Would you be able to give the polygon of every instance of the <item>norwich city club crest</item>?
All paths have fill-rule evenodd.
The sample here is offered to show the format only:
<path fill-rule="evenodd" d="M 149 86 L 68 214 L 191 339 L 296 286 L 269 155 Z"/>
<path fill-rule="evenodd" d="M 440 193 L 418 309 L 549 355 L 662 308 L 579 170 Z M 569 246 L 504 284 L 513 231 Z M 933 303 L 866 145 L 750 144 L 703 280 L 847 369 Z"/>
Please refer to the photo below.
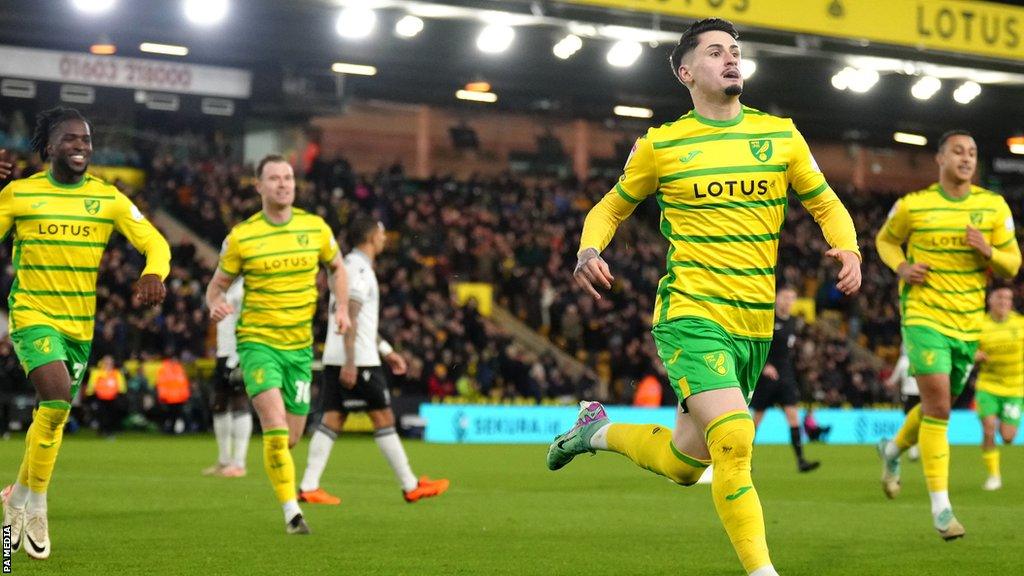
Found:
<path fill-rule="evenodd" d="M 93 199 L 85 199 L 84 203 L 86 211 L 90 214 L 93 215 L 97 214 L 100 208 L 100 201 Z"/>
<path fill-rule="evenodd" d="M 772 157 L 773 151 L 773 144 L 771 139 L 755 139 L 748 141 L 749 147 L 752 154 L 759 162 L 767 162 Z"/>
<path fill-rule="evenodd" d="M 38 352 L 45 354 L 49 354 L 52 350 L 50 337 L 37 338 L 33 343 Z"/>
<path fill-rule="evenodd" d="M 706 354 L 703 357 L 706 363 L 711 370 L 720 375 L 724 375 L 727 373 L 726 356 L 724 352 L 720 351 Z"/>
<path fill-rule="evenodd" d="M 308 234 L 300 234 L 297 236 L 297 240 L 300 246 L 304 247 L 308 245 L 309 241 Z"/>
<path fill-rule="evenodd" d="M 983 220 L 983 213 L 979 211 L 975 211 L 970 213 L 970 221 L 973 226 L 980 226 Z"/>

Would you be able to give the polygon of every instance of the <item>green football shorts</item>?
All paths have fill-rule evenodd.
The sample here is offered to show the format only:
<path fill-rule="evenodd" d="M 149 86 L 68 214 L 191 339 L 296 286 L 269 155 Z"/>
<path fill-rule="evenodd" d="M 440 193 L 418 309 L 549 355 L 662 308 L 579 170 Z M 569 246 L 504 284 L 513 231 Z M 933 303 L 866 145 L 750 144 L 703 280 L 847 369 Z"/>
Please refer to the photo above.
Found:
<path fill-rule="evenodd" d="M 282 350 L 263 344 L 252 342 L 238 343 L 239 359 L 247 394 L 252 398 L 263 392 L 275 388 L 280 389 L 287 412 L 298 415 L 307 415 L 310 407 L 313 353 L 311 347 L 295 350 Z"/>
<path fill-rule="evenodd" d="M 977 414 L 983 419 L 989 416 L 997 416 L 1001 422 L 1013 426 L 1019 426 L 1022 414 L 1022 406 L 1024 406 L 1024 398 L 1003 396 L 998 395 L 982 390 L 977 390 L 975 397 Z"/>
<path fill-rule="evenodd" d="M 922 326 L 904 326 L 902 330 L 903 339 L 910 364 L 911 375 L 948 374 L 951 394 L 958 395 L 963 392 L 974 363 L 974 354 L 978 347 L 978 341 L 968 342 L 947 336 L 931 328 Z"/>
<path fill-rule="evenodd" d="M 707 319 L 695 317 L 684 317 L 655 325 L 652 331 L 660 357 L 666 369 L 671 384 L 684 408 L 686 399 L 690 396 L 704 391 L 734 387 L 740 388 L 748 405 L 766 361 L 771 339 L 759 340 L 743 338 L 731 335 L 717 323 Z"/>
<path fill-rule="evenodd" d="M 11 333 L 10 337 L 19 360 L 26 374 L 39 367 L 57 361 L 64 361 L 71 379 L 71 399 L 75 398 L 85 374 L 91 350 L 91 341 L 80 341 L 67 337 L 54 328 L 46 325 L 37 325 L 19 329 Z"/>

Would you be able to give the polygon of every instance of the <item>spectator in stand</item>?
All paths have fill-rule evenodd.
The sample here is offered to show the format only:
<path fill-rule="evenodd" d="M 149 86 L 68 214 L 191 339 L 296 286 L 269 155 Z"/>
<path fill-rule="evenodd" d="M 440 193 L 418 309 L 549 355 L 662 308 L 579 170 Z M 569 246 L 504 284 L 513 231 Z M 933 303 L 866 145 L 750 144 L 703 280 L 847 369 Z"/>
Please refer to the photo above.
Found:
<path fill-rule="evenodd" d="M 168 357 L 162 361 L 156 377 L 156 384 L 157 398 L 162 414 L 162 429 L 165 434 L 178 434 L 185 430 L 187 425 L 184 419 L 185 407 L 191 396 L 190 383 L 182 363 L 174 357 Z"/>
<path fill-rule="evenodd" d="M 91 373 L 85 392 L 85 396 L 90 399 L 97 419 L 100 436 L 111 437 L 119 430 L 127 392 L 127 384 L 124 375 L 120 369 L 116 367 L 113 357 L 105 354 Z"/>

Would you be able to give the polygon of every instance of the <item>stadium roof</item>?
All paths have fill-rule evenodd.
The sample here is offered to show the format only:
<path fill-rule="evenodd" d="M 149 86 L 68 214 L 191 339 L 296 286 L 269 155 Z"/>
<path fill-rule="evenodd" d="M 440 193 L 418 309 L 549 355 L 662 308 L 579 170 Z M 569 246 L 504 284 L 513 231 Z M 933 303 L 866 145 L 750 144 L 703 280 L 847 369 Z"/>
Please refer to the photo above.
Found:
<path fill-rule="evenodd" d="M 187 46 L 190 53 L 179 61 L 252 69 L 253 93 L 248 110 L 255 114 L 301 116 L 338 109 L 344 98 L 357 97 L 454 106 L 482 106 L 454 100 L 455 90 L 472 81 L 487 81 L 499 97 L 496 108 L 610 120 L 615 104 L 652 108 L 655 122 L 675 118 L 689 109 L 689 98 L 672 77 L 666 63 L 673 39 L 689 21 L 548 1 L 432 0 L 423 3 L 400 0 L 361 1 L 357 4 L 379 6 L 375 31 L 365 39 L 342 39 L 334 29 L 340 7 L 354 2 L 302 0 L 231 0 L 227 18 L 220 24 L 200 28 L 185 21 L 178 2 L 163 0 L 118 1 L 108 13 L 88 16 L 73 9 L 71 1 L 6 0 L 0 8 L 0 36 L 5 44 L 83 52 L 98 41 L 115 43 L 118 56 L 164 58 L 138 52 L 140 42 L 157 42 Z M 993 147 L 1024 128 L 1019 102 L 1024 98 L 1024 62 L 949 54 L 784 32 L 741 28 L 746 54 L 758 61 L 757 73 L 747 81 L 746 104 L 794 118 L 808 136 L 840 138 L 876 143 L 888 142 L 895 130 L 935 136 L 951 126 L 967 126 Z M 629 27 L 650 33 L 643 43 L 643 54 L 631 68 L 611 68 L 604 57 L 612 42 L 608 37 L 583 37 L 583 49 L 565 61 L 553 56 L 551 47 L 567 34 L 569 22 Z M 483 10 L 501 10 L 514 15 L 515 40 L 504 54 L 482 54 L 475 45 Z M 830 80 L 843 66 L 881 68 L 881 82 L 862 94 L 834 89 Z M 960 105 L 951 98 L 955 86 L 981 69 L 996 75 L 972 104 Z M 910 89 L 923 72 L 949 76 L 936 96 L 926 102 L 912 98 Z M 402 39 L 394 33 L 394 24 L 411 10 L 429 14 L 434 9 L 420 35 Z M 333 74 L 331 64 L 339 61 L 371 65 L 378 69 L 374 77 Z"/>

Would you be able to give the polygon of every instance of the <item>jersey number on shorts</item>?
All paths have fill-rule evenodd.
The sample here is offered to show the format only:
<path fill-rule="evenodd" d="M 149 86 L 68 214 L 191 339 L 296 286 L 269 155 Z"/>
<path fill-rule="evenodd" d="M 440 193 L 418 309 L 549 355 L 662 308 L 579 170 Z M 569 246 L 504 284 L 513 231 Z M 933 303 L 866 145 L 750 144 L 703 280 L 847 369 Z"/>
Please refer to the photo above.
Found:
<path fill-rule="evenodd" d="M 84 363 L 75 362 L 72 367 L 73 374 L 72 379 L 72 383 L 80 383 L 81 379 L 86 368 L 86 364 Z"/>
<path fill-rule="evenodd" d="M 294 402 L 301 404 L 306 404 L 310 403 L 311 395 L 311 382 L 301 381 L 295 381 L 296 391 Z"/>

